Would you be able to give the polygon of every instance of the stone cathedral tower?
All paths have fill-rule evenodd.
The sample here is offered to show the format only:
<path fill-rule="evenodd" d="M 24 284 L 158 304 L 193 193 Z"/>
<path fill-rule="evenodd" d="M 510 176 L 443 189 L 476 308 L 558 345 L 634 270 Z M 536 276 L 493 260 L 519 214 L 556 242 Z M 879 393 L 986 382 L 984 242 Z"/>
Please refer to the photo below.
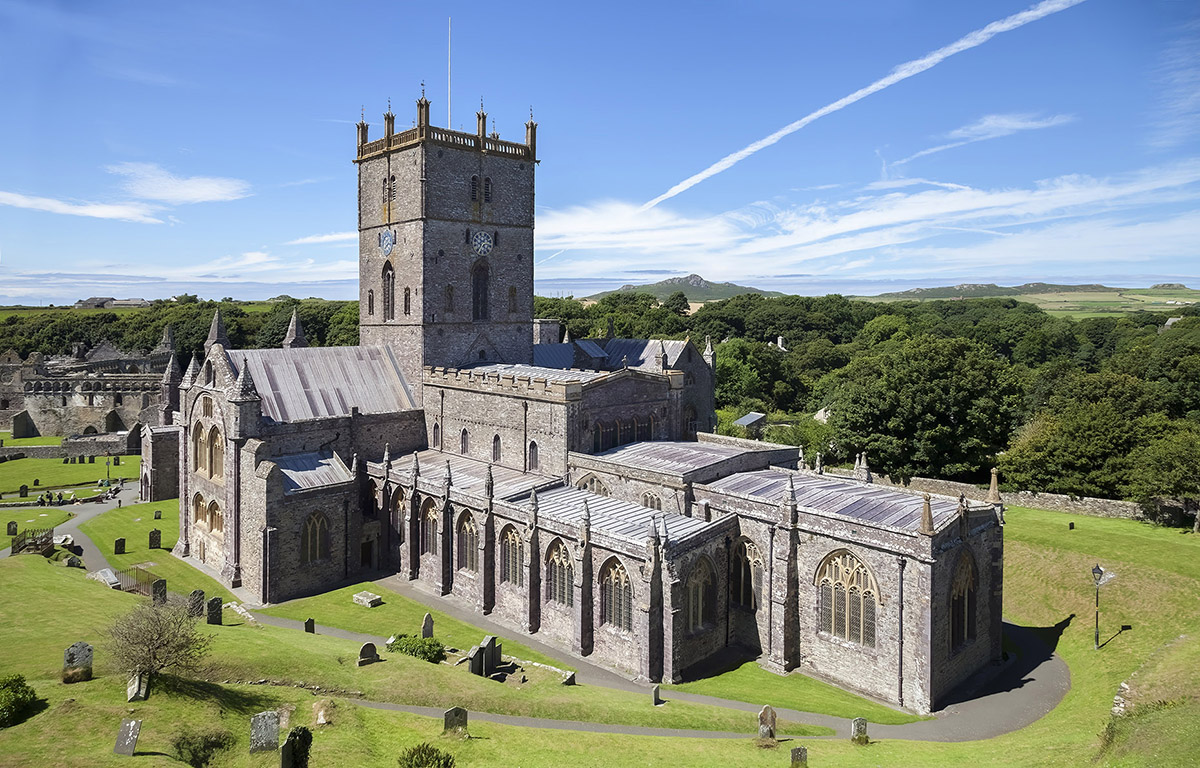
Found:
<path fill-rule="evenodd" d="M 487 115 L 477 112 L 477 133 L 471 134 L 431 126 L 429 101 L 423 96 L 417 103 L 416 127 L 396 133 L 391 108 L 384 117 L 384 137 L 370 142 L 366 122 L 359 122 L 357 148 L 360 251 L 360 342 L 363 346 L 392 346 L 414 390 L 419 391 L 422 365 L 455 367 L 484 362 L 532 363 L 534 180 L 536 160 L 536 123 L 527 122 L 525 144 L 503 141 L 486 131 Z"/>

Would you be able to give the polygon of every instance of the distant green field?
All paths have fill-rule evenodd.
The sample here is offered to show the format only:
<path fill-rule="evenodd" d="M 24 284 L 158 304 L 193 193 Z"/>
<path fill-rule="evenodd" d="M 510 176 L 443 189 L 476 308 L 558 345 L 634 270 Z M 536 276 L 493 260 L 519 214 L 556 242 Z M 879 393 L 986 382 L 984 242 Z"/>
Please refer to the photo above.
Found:
<path fill-rule="evenodd" d="M 78 315 L 87 315 L 107 313 L 125 314 L 138 311 L 140 308 L 127 307 L 108 309 L 77 309 L 68 306 L 56 307 L 24 307 L 9 306 L 0 308 L 0 320 L 11 315 L 28 316 L 41 314 L 72 313 Z M 249 301 L 245 302 L 233 302 L 246 313 L 260 313 L 268 311 L 275 305 L 271 302 L 265 301 Z"/>
<path fill-rule="evenodd" d="M 1010 298 L 1033 304 L 1053 315 L 1078 319 L 1086 317 L 1104 317 L 1141 310 L 1168 313 L 1178 310 L 1190 303 L 1200 304 L 1200 290 L 1156 290 L 1148 289 L 1118 289 L 1110 291 L 1070 291 L 989 296 L 982 294 L 971 294 L 968 298 Z M 857 297 L 869 301 L 879 301 L 914 300 L 915 297 L 892 297 Z M 919 301 L 939 300 L 930 298 Z"/>

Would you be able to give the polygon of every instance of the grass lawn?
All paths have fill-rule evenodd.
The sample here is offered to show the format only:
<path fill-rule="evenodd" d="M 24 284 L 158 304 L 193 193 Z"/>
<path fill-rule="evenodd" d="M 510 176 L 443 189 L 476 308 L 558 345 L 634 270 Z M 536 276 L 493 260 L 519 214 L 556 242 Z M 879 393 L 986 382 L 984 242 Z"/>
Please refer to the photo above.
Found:
<path fill-rule="evenodd" d="M 121 569 L 151 562 L 146 568 L 167 581 L 168 591 L 185 594 L 195 589 L 204 590 L 207 599 L 219 595 L 225 602 L 233 598 L 230 590 L 204 573 L 172 555 L 171 551 L 178 539 L 179 525 L 179 506 L 176 498 L 159 502 L 136 504 L 112 510 L 87 521 L 80 526 L 80 530 L 91 539 L 114 568 Z M 160 529 L 162 550 L 149 550 L 149 531 L 155 528 Z M 112 555 L 114 539 L 126 538 L 126 551 L 124 555 Z M 153 520 L 154 510 L 162 510 L 162 520 Z"/>
<path fill-rule="evenodd" d="M 21 507 L 17 508 L 0 509 L 0 523 L 7 531 L 7 522 L 12 520 L 17 522 L 19 530 L 53 527 L 61 525 L 72 517 L 71 512 L 65 509 L 40 507 Z"/>
<path fill-rule="evenodd" d="M 106 477 L 105 457 L 97 457 L 96 464 L 63 464 L 61 459 L 45 459 L 27 458 L 0 463 L 0 494 L 12 494 L 17 492 L 22 484 L 27 485 L 31 494 L 36 496 L 39 489 L 95 484 L 97 480 Z M 124 478 L 128 481 L 138 479 L 140 471 L 140 456 L 121 456 L 121 465 L 106 467 L 112 479 Z M 35 488 L 33 479 L 39 479 L 39 486 Z"/>
<path fill-rule="evenodd" d="M 60 446 L 62 441 L 62 436 L 42 436 L 27 438 L 12 438 L 11 432 L 0 431 L 0 441 L 3 441 L 3 447 L 38 446 Z"/>

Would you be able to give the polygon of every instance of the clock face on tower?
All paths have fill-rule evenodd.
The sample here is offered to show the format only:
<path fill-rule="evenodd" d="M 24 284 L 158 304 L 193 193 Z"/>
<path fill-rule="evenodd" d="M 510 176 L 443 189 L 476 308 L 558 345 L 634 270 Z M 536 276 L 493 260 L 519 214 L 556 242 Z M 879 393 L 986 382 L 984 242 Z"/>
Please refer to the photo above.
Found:
<path fill-rule="evenodd" d="M 474 234 L 471 240 L 472 247 L 475 253 L 480 256 L 486 256 L 492 251 L 493 245 L 493 239 L 491 233 L 480 231 Z"/>

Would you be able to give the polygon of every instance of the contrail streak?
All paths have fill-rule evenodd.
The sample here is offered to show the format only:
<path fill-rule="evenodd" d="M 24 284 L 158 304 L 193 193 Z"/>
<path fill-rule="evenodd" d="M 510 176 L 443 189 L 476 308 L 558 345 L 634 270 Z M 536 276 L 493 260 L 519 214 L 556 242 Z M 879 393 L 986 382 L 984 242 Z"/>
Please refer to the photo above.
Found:
<path fill-rule="evenodd" d="M 870 95 L 931 68 L 953 55 L 979 46 L 1001 33 L 1010 31 L 1081 3 L 1086 0 L 1046 0 L 1026 10 L 990 24 L 920 58 L 900 65 L 889 74 L 865 87 L 798 120 L 732 154 L 728 155 L 704 170 L 671 187 L 668 191 L 644 204 L 639 210 L 645 211 L 717 174 L 824 116 L 840 110 Z"/>

